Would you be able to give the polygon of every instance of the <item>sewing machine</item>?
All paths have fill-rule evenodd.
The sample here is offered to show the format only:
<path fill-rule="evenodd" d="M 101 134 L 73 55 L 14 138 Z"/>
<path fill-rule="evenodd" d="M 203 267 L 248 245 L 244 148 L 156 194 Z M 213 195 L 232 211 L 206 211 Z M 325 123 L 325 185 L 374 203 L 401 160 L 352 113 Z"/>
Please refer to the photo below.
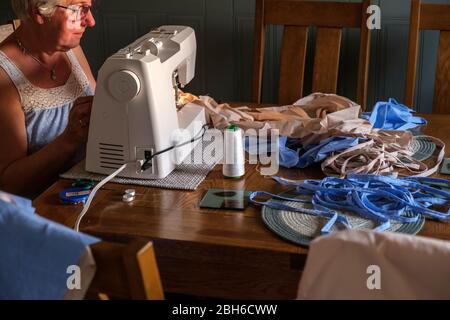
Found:
<path fill-rule="evenodd" d="M 96 92 L 93 103 L 87 149 L 86 171 L 104 174 L 110 174 L 126 163 L 130 164 L 118 175 L 124 177 L 146 179 L 162 179 L 172 172 L 177 164 L 181 162 L 189 155 L 199 140 L 156 156 L 148 163 L 148 169 L 142 170 L 142 164 L 156 153 L 191 140 L 200 134 L 205 123 L 205 114 L 202 107 L 190 104 L 177 111 L 178 87 L 188 84 L 194 78 L 196 57 L 196 38 L 193 28 L 181 26 L 163 26 L 150 32 L 108 58 L 99 72 Z"/>

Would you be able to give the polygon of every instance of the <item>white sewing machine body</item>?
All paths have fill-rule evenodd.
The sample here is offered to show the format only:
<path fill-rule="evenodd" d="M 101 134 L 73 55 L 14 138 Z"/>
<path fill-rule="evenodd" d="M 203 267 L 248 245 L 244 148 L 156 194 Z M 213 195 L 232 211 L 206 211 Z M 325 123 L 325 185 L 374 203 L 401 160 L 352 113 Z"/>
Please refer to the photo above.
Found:
<path fill-rule="evenodd" d="M 138 161 L 144 161 L 150 155 L 187 141 L 198 135 L 206 121 L 203 108 L 189 105 L 177 111 L 176 105 L 177 79 L 183 87 L 192 80 L 195 74 L 196 42 L 194 30 L 188 27 L 178 26 L 162 26 L 140 38 L 126 48 L 122 49 L 108 59 L 100 69 L 92 108 L 86 162 L 86 170 L 94 173 L 110 174 L 126 163 L 136 162 L 135 165 L 130 165 L 118 176 L 145 179 L 162 179 L 172 172 L 176 165 L 189 155 L 198 141 L 154 157 L 148 169 L 142 172 Z"/>

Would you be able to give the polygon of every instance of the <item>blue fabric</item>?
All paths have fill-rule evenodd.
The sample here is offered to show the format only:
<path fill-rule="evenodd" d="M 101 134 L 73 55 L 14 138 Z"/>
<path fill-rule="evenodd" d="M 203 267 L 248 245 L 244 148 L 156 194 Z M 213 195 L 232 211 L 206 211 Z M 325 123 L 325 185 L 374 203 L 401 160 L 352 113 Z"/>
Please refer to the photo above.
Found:
<path fill-rule="evenodd" d="M 2 193 L 12 198 L 12 204 L 0 199 L 0 299 L 29 299 L 33 300 L 62 299 L 67 289 L 67 279 L 71 275 L 67 273 L 67 268 L 72 265 L 78 265 L 79 261 L 87 246 L 100 241 L 93 237 L 76 232 L 68 228 L 43 218 L 35 214 L 35 211 L 30 200 Z"/>
<path fill-rule="evenodd" d="M 28 142 L 28 154 L 32 154 L 38 151 L 57 137 L 62 134 L 66 127 L 68 122 L 69 113 L 73 103 L 54 108 L 27 112 L 25 114 L 25 120 Z"/>
<path fill-rule="evenodd" d="M 285 137 L 280 137 L 279 142 L 279 165 L 286 168 L 306 168 L 316 163 L 323 162 L 331 153 L 348 149 L 349 148 L 355 146 L 364 141 L 364 139 L 351 137 L 332 137 L 322 141 L 318 144 L 302 148 L 297 139 L 292 139 Z M 262 144 L 267 144 L 267 150 L 270 150 L 270 142 L 258 138 L 258 145 L 253 144 L 246 138 L 245 147 L 246 151 L 253 155 L 259 154 Z"/>
<path fill-rule="evenodd" d="M 322 141 L 317 145 L 312 145 L 305 148 L 306 152 L 298 158 L 297 168 L 304 168 L 308 167 L 313 164 L 321 162 L 327 158 L 331 154 L 338 151 L 342 151 L 357 145 L 360 144 L 363 139 L 351 137 L 332 137 Z"/>
<path fill-rule="evenodd" d="M 388 102 L 377 102 L 371 113 L 367 113 L 363 114 L 363 118 L 368 119 L 375 129 L 396 130 L 406 130 L 413 129 L 419 126 L 427 124 L 426 120 L 420 117 L 417 117 L 413 115 L 415 111 L 404 105 L 400 104 L 394 99 L 390 98 Z"/>

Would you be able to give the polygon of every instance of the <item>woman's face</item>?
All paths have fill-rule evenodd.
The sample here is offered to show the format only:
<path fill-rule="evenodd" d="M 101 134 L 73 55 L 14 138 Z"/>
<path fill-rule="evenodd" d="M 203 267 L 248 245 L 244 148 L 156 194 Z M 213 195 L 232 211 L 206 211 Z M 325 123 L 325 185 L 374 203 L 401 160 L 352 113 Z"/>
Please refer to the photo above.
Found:
<path fill-rule="evenodd" d="M 57 7 L 55 12 L 48 22 L 48 27 L 52 30 L 46 30 L 47 35 L 51 35 L 50 40 L 54 42 L 58 50 L 66 51 L 79 46 L 82 37 L 87 27 L 93 27 L 95 24 L 95 20 L 89 7 L 93 4 L 91 0 L 68 0 L 61 2 L 59 7 Z"/>

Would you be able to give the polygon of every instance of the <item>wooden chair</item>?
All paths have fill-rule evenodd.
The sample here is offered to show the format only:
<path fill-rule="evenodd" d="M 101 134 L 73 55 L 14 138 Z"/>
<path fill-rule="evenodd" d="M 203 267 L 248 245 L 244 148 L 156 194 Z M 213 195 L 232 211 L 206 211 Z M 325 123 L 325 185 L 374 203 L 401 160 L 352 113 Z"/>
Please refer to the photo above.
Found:
<path fill-rule="evenodd" d="M 13 20 L 13 21 L 7 24 L 3 25 L 0 26 L 0 42 L 2 42 L 4 40 L 19 27 L 20 23 L 20 20 Z"/>
<path fill-rule="evenodd" d="M 370 0 L 365 0 L 361 3 L 333 2 L 270 0 L 256 0 L 255 34 L 254 43 L 253 78 L 253 102 L 260 103 L 261 97 L 266 29 L 268 25 L 284 25 L 284 31 L 281 55 L 279 90 L 278 104 L 282 105 L 290 104 L 303 96 L 304 73 L 309 27 L 313 26 L 317 27 L 312 87 L 312 92 L 336 93 L 337 86 L 342 28 L 361 28 L 357 93 L 357 102 L 364 108 L 366 103 L 370 46 L 370 31 L 367 26 L 367 9 L 370 4 Z"/>
<path fill-rule="evenodd" d="M 407 72 L 407 79 L 405 93 L 405 104 L 409 106 L 413 106 L 414 102 L 417 66 L 419 47 L 419 35 L 421 30 L 440 30 L 440 35 L 437 66 L 436 70 L 435 87 L 433 103 L 433 113 L 450 113 L 450 4 L 424 4 L 419 0 L 412 0 L 410 24 L 409 46 Z"/>
<path fill-rule="evenodd" d="M 97 266 L 97 270 L 87 293 L 87 299 L 105 299 L 105 296 L 123 299 L 150 300 L 163 300 L 164 296 L 158 268 L 152 243 L 139 241 L 129 245 L 105 242 L 91 246 L 92 253 Z"/>

